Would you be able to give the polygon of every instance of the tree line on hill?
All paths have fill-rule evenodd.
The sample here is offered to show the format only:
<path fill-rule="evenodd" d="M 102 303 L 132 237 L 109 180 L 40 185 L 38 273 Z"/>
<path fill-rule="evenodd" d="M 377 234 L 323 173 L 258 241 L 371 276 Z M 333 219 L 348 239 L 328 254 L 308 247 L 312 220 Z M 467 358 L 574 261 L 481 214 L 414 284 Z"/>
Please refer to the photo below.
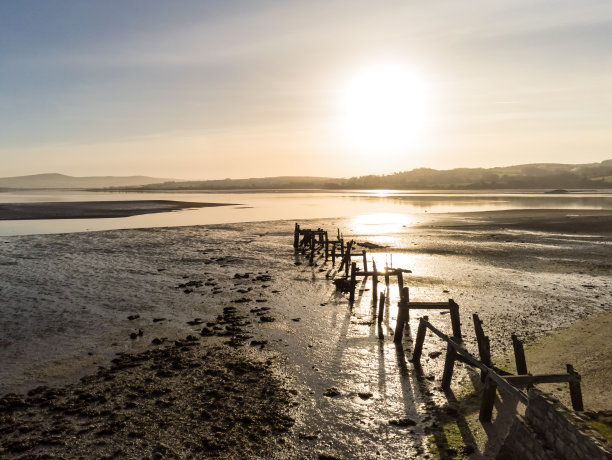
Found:
<path fill-rule="evenodd" d="M 600 163 L 582 164 L 530 164 L 490 168 L 459 168 L 447 170 L 439 170 L 427 168 L 419 168 L 408 171 L 382 175 L 369 175 L 347 178 L 312 177 L 292 176 L 240 179 L 232 179 L 197 181 L 168 182 L 131 188 L 142 190 L 205 190 L 260 189 L 458 189 L 564 189 L 568 188 L 607 189 L 612 188 L 612 160 L 607 160 Z"/>

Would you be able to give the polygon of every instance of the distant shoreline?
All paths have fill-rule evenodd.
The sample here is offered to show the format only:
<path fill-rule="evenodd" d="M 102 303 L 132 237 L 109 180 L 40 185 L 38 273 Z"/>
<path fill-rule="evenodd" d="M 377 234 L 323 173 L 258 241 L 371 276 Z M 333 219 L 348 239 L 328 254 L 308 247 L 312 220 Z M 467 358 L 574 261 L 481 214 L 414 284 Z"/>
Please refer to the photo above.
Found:
<path fill-rule="evenodd" d="M 43 202 L 21 203 L 0 203 L 0 221 L 9 220 L 29 220 L 111 218 L 128 217 L 145 214 L 174 211 L 189 208 L 195 208 L 225 206 L 232 205 L 231 203 L 211 203 L 189 202 L 166 200 L 131 200 L 129 201 L 93 201 L 71 202 Z"/>

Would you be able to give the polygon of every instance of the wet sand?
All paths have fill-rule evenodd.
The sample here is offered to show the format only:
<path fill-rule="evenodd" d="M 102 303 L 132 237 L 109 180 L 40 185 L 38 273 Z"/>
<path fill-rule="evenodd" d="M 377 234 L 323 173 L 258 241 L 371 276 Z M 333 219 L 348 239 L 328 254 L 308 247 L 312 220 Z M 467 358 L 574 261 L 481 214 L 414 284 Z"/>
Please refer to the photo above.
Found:
<path fill-rule="evenodd" d="M 0 203 L 0 220 L 26 220 L 49 219 L 79 219 L 128 217 L 137 215 L 181 210 L 181 209 L 231 205 L 227 203 L 212 203 L 186 202 L 167 200 L 135 200 L 133 201 L 95 201 L 73 202 L 43 202 L 21 203 Z"/>
<path fill-rule="evenodd" d="M 223 447 L 244 436 L 234 405 L 229 418 L 222 418 L 224 400 L 264 391 L 254 380 L 263 378 L 270 393 L 259 393 L 277 403 L 273 412 L 289 416 L 278 424 L 261 416 L 257 404 L 242 403 L 245 420 L 251 420 L 248 454 L 256 458 L 293 458 L 342 458 L 421 457 L 429 453 L 490 458 L 496 454 L 493 430 L 472 425 L 477 402 L 472 389 L 480 376 L 459 364 L 450 395 L 440 390 L 444 346 L 432 337 L 426 339 L 422 374 L 408 362 L 412 343 L 407 338 L 400 349 L 392 342 L 398 296 L 394 283 L 384 322 L 385 339 L 379 342 L 372 318 L 370 283 L 360 285 L 353 310 L 329 282 L 335 271 L 319 257 L 313 268 L 291 248 L 293 221 L 18 237 L 5 237 L 0 244 L 0 303 L 2 307 L 0 347 L 0 392 L 24 393 L 40 384 L 58 387 L 68 393 L 56 397 L 42 389 L 24 402 L 6 402 L 13 410 L 0 421 L 0 445 L 8 458 L 34 452 L 75 453 L 74 437 L 100 455 L 120 448 L 126 457 L 142 458 L 168 447 L 179 458 L 203 454 L 230 458 L 241 453 Z M 303 227 L 342 228 L 346 237 L 383 246 L 370 253 L 381 267 L 392 253 L 394 264 L 414 271 L 406 280 L 413 300 L 445 300 L 452 296 L 460 306 L 467 347 L 475 352 L 470 313 L 480 314 L 498 364 L 511 352 L 510 332 L 514 331 L 530 343 L 550 332 L 611 312 L 612 247 L 606 235 L 595 232 L 545 232 L 531 223 L 529 229 L 506 228 L 511 215 L 470 215 L 414 216 L 410 224 L 344 219 L 304 222 Z M 179 415 L 189 407 L 210 412 L 198 419 L 214 450 L 183 435 L 188 426 Z M 134 420 L 161 407 L 165 410 L 162 420 L 144 417 L 146 427 L 156 433 L 155 440 L 134 430 Z M 246 381 L 233 384 L 235 371 L 221 370 L 230 357 L 242 365 Z M 46 433 L 49 416 L 66 424 L 66 432 Z M 429 317 L 441 330 L 450 330 L 447 315 L 435 313 Z M 583 376 L 590 372 L 569 349 L 567 358 Z M 201 367 L 212 369 L 218 380 L 182 370 Z M 119 386 L 104 386 L 109 373 L 120 373 Z M 142 387 L 129 402 L 125 392 L 111 389 Z M 546 211 L 545 218 L 564 219 L 568 211 Z M 110 361 L 118 356 L 121 369 L 108 370 Z M 605 388 L 602 403 L 610 407 L 611 393 Z M 268 367 L 252 370 L 249 363 L 264 361 Z M 70 388 L 65 386 L 88 374 L 92 376 Z M 421 311 L 411 317 L 411 328 L 416 327 Z M 219 404 L 219 411 L 204 409 L 203 404 Z M 133 454 L 129 443 L 137 443 L 141 456 Z M 36 423 L 29 424 L 28 413 L 36 413 Z M 112 420 L 113 408 L 119 408 L 119 420 Z M 194 377 L 202 387 L 194 391 Z M 607 343 L 604 336 L 593 343 Z"/>

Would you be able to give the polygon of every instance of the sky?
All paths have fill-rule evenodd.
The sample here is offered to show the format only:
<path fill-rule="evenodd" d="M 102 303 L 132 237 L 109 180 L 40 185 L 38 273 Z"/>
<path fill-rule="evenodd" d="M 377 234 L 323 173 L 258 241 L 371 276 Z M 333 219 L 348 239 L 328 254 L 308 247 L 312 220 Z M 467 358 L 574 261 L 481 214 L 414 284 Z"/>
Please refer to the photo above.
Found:
<path fill-rule="evenodd" d="M 299 175 L 340 177 L 401 171 L 418 168 L 488 167 L 537 162 L 588 163 L 612 158 L 612 2 L 608 0 L 475 0 L 385 1 L 283 0 L 268 1 L 54 0 L 2 0 L 0 6 L 0 177 L 52 172 L 74 175 L 145 175 L 186 179 L 207 179 Z"/>

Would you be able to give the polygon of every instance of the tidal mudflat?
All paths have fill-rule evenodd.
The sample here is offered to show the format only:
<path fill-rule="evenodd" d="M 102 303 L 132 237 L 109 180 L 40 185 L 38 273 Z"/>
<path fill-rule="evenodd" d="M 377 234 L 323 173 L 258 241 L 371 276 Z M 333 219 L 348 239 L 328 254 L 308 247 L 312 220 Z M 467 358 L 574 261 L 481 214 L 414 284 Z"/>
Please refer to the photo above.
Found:
<path fill-rule="evenodd" d="M 385 321 L 385 339 L 379 341 L 371 315 L 370 284 L 360 286 L 353 310 L 327 277 L 333 269 L 318 258 L 313 266 L 292 251 L 293 220 L 206 226 L 4 237 L 0 245 L 0 361 L 0 393 L 17 393 L 1 400 L 0 438 L 4 456 L 57 454 L 70 457 L 85 452 L 97 457 L 115 455 L 138 458 L 159 454 L 171 458 L 205 455 L 229 458 L 242 455 L 264 458 L 380 458 L 384 456 L 465 455 L 489 457 L 495 454 L 495 436 L 469 424 L 473 410 L 472 371 L 459 367 L 451 396 L 440 389 L 443 344 L 433 340 L 426 343 L 423 375 L 417 375 L 409 362 L 411 341 L 396 348 L 391 337 L 397 309 L 391 308 Z M 511 350 L 511 331 L 529 342 L 576 323 L 610 313 L 612 275 L 611 211 L 539 211 L 518 215 L 510 211 L 398 218 L 387 216 L 309 221 L 304 226 L 342 229 L 346 237 L 380 246 L 370 250 L 380 267 L 393 258 L 393 264 L 413 270 L 405 279 L 413 300 L 455 300 L 460 306 L 464 330 L 471 331 L 471 313 L 479 313 L 500 365 Z M 588 375 L 575 360 L 575 369 L 583 374 L 583 391 L 586 408 L 609 408 L 610 392 L 591 401 Z M 431 319 L 442 331 L 451 329 L 446 315 L 431 315 Z M 231 444 L 248 437 L 243 454 Z M 397 286 L 391 285 L 391 307 L 398 302 Z M 557 228 L 545 227 L 553 221 L 573 223 Z M 467 333 L 467 348 L 476 349 L 472 334 Z M 256 401 L 271 401 L 268 414 Z M 445 429 L 451 419 L 455 436 Z M 410 319 L 415 328 L 419 314 Z"/>

